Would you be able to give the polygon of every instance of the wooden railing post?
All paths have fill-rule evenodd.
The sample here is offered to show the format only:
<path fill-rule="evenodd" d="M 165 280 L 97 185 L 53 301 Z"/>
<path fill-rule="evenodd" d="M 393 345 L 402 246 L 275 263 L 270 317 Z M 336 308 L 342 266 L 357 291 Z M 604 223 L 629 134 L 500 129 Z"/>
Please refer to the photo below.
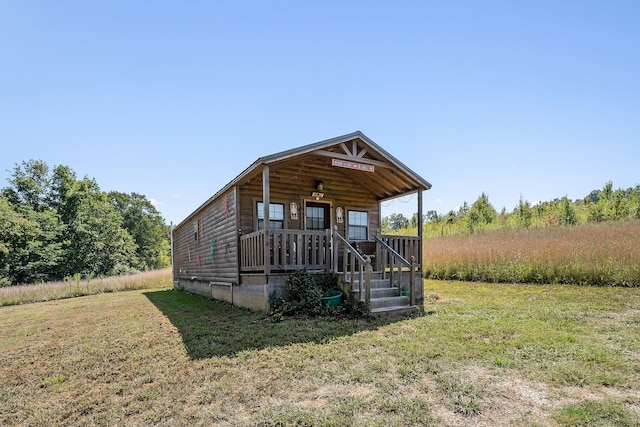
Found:
<path fill-rule="evenodd" d="M 365 301 L 366 304 L 370 309 L 371 290 L 372 266 L 371 263 L 371 258 L 366 255 L 364 284 L 365 290 Z M 360 288 L 362 288 L 363 284 L 361 279 Z"/>
<path fill-rule="evenodd" d="M 352 254 L 348 252 L 345 247 L 346 262 L 349 264 L 350 283 L 350 289 L 353 290 L 355 285 L 356 271 L 356 265 L 355 260 Z M 362 300 L 362 286 L 358 286 L 358 300 Z M 362 273 L 361 266 L 358 266 L 361 268 L 357 271 L 360 273 L 360 281 L 362 278 Z M 347 271 L 346 268 L 345 266 L 345 271 Z"/>
<path fill-rule="evenodd" d="M 415 257 L 411 256 L 410 260 L 411 264 L 409 277 L 410 283 L 409 291 L 410 305 L 413 306 L 415 305 Z"/>
<path fill-rule="evenodd" d="M 333 265 L 333 270 L 336 274 L 337 273 L 339 268 L 339 263 L 338 265 L 339 257 L 338 244 L 337 237 L 338 229 L 337 225 L 334 225 L 333 233 L 332 235 Z"/>
<path fill-rule="evenodd" d="M 332 233 L 330 229 L 327 229 L 324 241 L 325 261 L 325 272 L 330 273 L 333 271 L 332 266 L 333 257 L 332 256 L 333 244 L 332 237 Z"/>

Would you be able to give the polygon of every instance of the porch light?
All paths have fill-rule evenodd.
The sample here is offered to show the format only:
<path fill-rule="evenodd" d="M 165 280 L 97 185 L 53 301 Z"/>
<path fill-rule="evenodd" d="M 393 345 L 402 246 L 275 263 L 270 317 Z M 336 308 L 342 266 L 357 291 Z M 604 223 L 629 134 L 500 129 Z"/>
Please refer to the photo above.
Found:
<path fill-rule="evenodd" d="M 316 183 L 316 191 L 312 191 L 312 197 L 313 197 L 317 200 L 323 199 L 324 195 L 324 191 L 323 193 L 324 188 L 324 184 L 322 180 L 316 180 L 315 185 Z"/>

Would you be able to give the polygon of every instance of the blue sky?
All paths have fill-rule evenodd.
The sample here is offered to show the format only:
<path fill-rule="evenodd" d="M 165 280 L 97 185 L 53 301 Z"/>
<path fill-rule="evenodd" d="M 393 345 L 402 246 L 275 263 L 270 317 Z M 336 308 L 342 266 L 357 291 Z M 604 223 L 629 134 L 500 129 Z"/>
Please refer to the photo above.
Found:
<path fill-rule="evenodd" d="M 359 130 L 434 185 L 424 196 L 424 209 L 445 213 L 486 193 L 494 207 L 511 211 L 521 197 L 531 202 L 559 197 L 581 198 L 611 180 L 617 189 L 640 184 L 640 1 L 321 1 L 62 1 L 0 0 L 0 186 L 4 187 L 14 164 L 31 159 L 43 160 L 50 166 L 67 165 L 81 177 L 95 178 L 103 191 L 139 192 L 154 201 L 167 222 L 177 223 L 259 157 Z M 385 204 L 385 212 L 409 215 L 416 210 L 415 200 Z"/>

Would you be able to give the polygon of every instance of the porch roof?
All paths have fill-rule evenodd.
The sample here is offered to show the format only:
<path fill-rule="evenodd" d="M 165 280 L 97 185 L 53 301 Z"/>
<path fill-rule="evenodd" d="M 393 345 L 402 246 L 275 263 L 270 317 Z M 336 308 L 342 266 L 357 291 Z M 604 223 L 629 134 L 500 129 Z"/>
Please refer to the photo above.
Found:
<path fill-rule="evenodd" d="M 431 188 L 431 184 L 410 169 L 366 136 L 360 130 L 352 133 L 295 148 L 259 158 L 232 181 L 228 184 L 227 188 L 233 186 L 238 182 L 261 173 L 261 166 L 266 165 L 277 167 L 295 163 L 300 156 L 313 155 L 326 158 L 327 165 L 331 164 L 332 159 L 375 167 L 375 174 L 363 174 L 359 171 L 346 168 L 344 172 L 357 181 L 365 188 L 369 187 L 381 199 L 392 198 L 422 190 L 427 190 Z"/>
<path fill-rule="evenodd" d="M 381 201 L 394 198 L 413 193 L 430 189 L 431 184 L 375 143 L 360 131 L 356 131 L 352 133 L 313 143 L 259 158 L 193 212 L 190 217 L 221 195 L 238 184 L 254 178 L 262 173 L 262 167 L 268 165 L 272 170 L 299 162 L 301 157 L 314 156 L 321 163 L 326 162 L 327 167 L 337 166 L 341 167 L 341 171 L 360 186 L 363 190 L 375 195 Z M 375 173 L 363 173 L 361 168 L 366 168 L 370 171 L 375 169 Z"/>

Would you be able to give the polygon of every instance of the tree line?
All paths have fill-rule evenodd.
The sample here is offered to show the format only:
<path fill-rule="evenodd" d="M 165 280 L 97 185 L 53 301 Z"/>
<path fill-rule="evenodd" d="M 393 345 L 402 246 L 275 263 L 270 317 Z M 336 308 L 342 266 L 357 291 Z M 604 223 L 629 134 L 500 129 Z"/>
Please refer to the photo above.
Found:
<path fill-rule="evenodd" d="M 7 181 L 9 185 L 0 190 L 0 286 L 60 280 L 72 277 L 91 277 L 117 275 L 163 268 L 170 265 L 170 246 L 169 237 L 170 227 L 165 224 L 160 214 L 145 196 L 137 193 L 103 192 L 94 179 L 85 178 L 79 179 L 68 166 L 61 165 L 50 168 L 44 161 L 30 160 L 17 164 Z"/>
<path fill-rule="evenodd" d="M 457 211 L 453 210 L 445 214 L 440 214 L 432 209 L 424 215 L 424 236 L 435 237 L 444 235 L 465 234 L 508 228 L 533 228 L 572 225 L 615 220 L 640 219 L 640 185 L 624 189 L 613 189 L 613 183 L 609 180 L 602 189 L 594 190 L 582 199 L 574 200 L 565 197 L 533 204 L 521 198 L 517 206 L 510 213 L 504 207 L 499 213 L 490 202 L 488 195 L 483 192 L 477 200 L 470 205 L 465 201 Z M 383 232 L 399 233 L 415 231 L 418 225 L 416 213 L 409 219 L 400 214 L 392 214 L 383 218 Z"/>

